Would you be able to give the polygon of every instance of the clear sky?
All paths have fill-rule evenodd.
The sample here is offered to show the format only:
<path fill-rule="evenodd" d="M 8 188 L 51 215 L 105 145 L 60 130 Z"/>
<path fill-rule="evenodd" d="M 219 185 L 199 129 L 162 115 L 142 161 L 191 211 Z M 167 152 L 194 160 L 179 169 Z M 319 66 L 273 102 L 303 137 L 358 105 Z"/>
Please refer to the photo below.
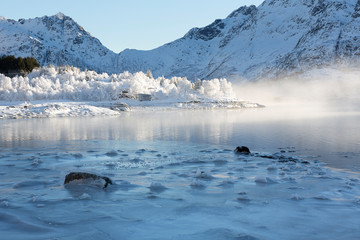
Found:
<path fill-rule="evenodd" d="M 231 12 L 244 5 L 260 5 L 264 0 L 59 0 L 55 1 L 51 0 L 1 0 L 0 15 L 12 19 L 41 17 L 46 15 L 50 16 L 61 12 L 71 17 L 87 31 L 97 38 L 108 48 L 118 53 L 126 48 L 130 48 L 142 50 L 146 50 L 155 48 L 181 37 L 189 30 L 194 27 L 203 27 L 213 22 L 215 19 L 227 17 Z"/>

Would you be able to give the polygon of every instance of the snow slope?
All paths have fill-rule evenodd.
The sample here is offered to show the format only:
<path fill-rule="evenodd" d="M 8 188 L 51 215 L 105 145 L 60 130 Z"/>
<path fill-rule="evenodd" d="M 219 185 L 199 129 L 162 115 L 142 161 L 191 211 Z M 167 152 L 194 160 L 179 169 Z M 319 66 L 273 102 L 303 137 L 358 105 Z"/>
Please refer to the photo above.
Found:
<path fill-rule="evenodd" d="M 25 20 L 24 18 L 17 21 L 4 18 L 0 19 L 0 55 L 12 55 L 24 57 L 29 56 L 35 57 L 42 66 L 50 65 L 71 65 L 84 69 L 88 68 L 100 72 L 112 72 L 115 70 L 114 66 L 116 58 L 116 54 L 102 45 L 100 41 L 89 34 L 71 18 L 59 12 L 58 14 L 50 17 L 46 16 L 39 18 Z"/>
<path fill-rule="evenodd" d="M 90 69 L 98 72 L 117 73 L 126 71 L 135 72 L 151 70 L 155 77 L 162 76 L 168 77 L 177 76 L 193 79 L 195 75 L 202 79 L 219 78 L 223 77 L 230 78 L 256 79 L 264 77 L 271 78 L 298 72 L 302 72 L 315 67 L 320 67 L 336 64 L 359 64 L 360 48 L 360 0 L 265 0 L 259 7 L 251 6 L 241 7 L 230 14 L 227 18 L 215 20 L 212 24 L 202 28 L 193 28 L 181 38 L 155 49 L 147 51 L 132 50 L 128 49 L 118 54 L 113 52 L 102 46 L 98 39 L 93 37 L 69 17 L 59 14 L 53 16 L 26 20 L 22 19 L 18 21 L 0 19 L 0 54 L 11 54 L 19 56 L 33 56 L 39 60 L 42 65 L 52 64 L 57 65 L 73 65 L 82 69 Z"/>
<path fill-rule="evenodd" d="M 155 75 L 174 75 L 192 77 L 196 74 L 201 78 L 224 77 L 239 76 L 245 78 L 275 77 L 284 74 L 304 71 L 311 67 L 328 65 L 341 62 L 359 60 L 360 50 L 360 40 L 359 18 L 360 1 L 354 0 L 289 0 L 285 1 L 267 0 L 260 6 L 241 7 L 229 15 L 226 19 L 218 20 L 203 28 L 195 28 L 191 30 L 182 38 L 153 50 L 147 51 L 126 50 L 120 54 L 119 67 L 133 71 L 151 69 Z"/>

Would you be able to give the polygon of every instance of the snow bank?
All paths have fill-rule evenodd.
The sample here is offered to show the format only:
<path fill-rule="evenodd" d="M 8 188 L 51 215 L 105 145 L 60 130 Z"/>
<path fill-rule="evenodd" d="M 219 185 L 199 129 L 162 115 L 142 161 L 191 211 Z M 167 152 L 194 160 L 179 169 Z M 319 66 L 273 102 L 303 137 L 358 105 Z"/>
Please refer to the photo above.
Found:
<path fill-rule="evenodd" d="M 141 72 L 132 74 L 128 72 L 117 74 L 109 75 L 105 73 L 99 74 L 93 71 L 81 71 L 77 68 L 73 67 L 63 67 L 59 68 L 47 67 L 35 71 L 31 73 L 26 77 L 19 76 L 12 78 L 0 75 L 0 100 L 5 101 L 23 101 L 46 100 L 94 101 L 107 101 L 116 100 L 122 97 L 135 98 L 140 94 L 150 94 L 154 100 L 174 99 L 172 100 L 218 100 L 227 101 L 236 99 L 232 89 L 231 83 L 224 79 L 220 79 L 204 80 L 195 84 L 185 78 L 175 77 L 168 79 L 162 77 L 154 79 Z"/>
<path fill-rule="evenodd" d="M 0 74 L 0 119 L 19 118 L 54 117 L 79 116 L 102 116 L 117 115 L 120 111 L 152 109 L 203 109 L 226 108 L 245 108 L 260 107 L 261 105 L 238 100 L 235 96 L 231 83 L 224 79 L 198 80 L 195 84 L 185 78 L 174 77 L 170 79 L 162 77 L 155 79 L 148 75 L 141 72 L 133 74 L 126 72 L 119 74 L 109 75 L 105 73 L 99 74 L 93 71 L 82 71 L 74 67 L 54 67 L 50 66 L 33 71 L 26 77 L 19 76 L 10 78 Z"/>

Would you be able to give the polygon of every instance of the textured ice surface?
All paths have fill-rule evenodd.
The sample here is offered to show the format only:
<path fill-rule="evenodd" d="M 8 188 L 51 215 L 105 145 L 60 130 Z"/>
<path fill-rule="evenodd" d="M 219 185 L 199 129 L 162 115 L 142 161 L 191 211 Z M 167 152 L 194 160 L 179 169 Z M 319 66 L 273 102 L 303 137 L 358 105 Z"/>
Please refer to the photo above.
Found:
<path fill-rule="evenodd" d="M 255 152 L 247 156 L 236 155 L 231 150 L 218 148 L 213 145 L 202 145 L 182 144 L 180 149 L 178 143 L 170 141 L 141 142 L 105 141 L 87 141 L 81 148 L 77 147 L 79 141 L 57 142 L 49 148 L 41 148 L 42 142 L 35 143 L 32 147 L 1 148 L 0 153 L 0 204 L 0 233 L 8 239 L 80 239 L 85 238 L 96 239 L 310 239 L 357 239 L 360 235 L 358 224 L 360 217 L 360 180 L 358 174 L 336 171 L 326 168 L 320 163 L 306 159 L 291 157 L 283 153 L 267 153 L 265 158 L 263 153 Z M 111 178 L 116 183 L 104 189 L 88 184 L 63 185 L 65 175 L 73 170 L 97 173 Z"/>
<path fill-rule="evenodd" d="M 307 108 L 303 117 L 295 119 L 293 114 L 302 109 L 286 108 L 284 112 L 271 108 L 264 109 L 200 111 L 134 112 L 112 117 L 70 118 L 60 118 L 0 120 L 0 236 L 6 239 L 237 239 L 358 239 L 360 215 L 359 142 L 359 113 L 310 112 Z M 71 172 L 88 172 L 108 177 L 116 183 L 103 189 L 93 182 L 63 186 L 65 175 Z M 234 155 L 235 146 L 247 145 L 253 154 L 247 155 Z M 338 166 L 347 170 L 329 168 Z"/>

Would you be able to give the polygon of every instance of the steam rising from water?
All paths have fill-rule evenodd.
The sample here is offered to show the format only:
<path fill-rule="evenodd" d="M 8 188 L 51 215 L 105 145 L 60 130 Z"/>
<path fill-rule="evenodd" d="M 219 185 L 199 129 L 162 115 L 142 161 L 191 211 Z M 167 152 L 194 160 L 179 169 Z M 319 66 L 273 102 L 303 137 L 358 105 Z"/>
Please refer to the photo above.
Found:
<path fill-rule="evenodd" d="M 247 100 L 261 103 L 267 105 L 290 103 L 294 106 L 306 104 L 311 104 L 328 108 L 344 109 L 351 110 L 360 110 L 360 68 L 334 68 L 317 69 L 281 79 L 271 80 L 262 80 L 255 82 L 248 82 L 241 84 L 233 84 L 237 96 Z"/>

